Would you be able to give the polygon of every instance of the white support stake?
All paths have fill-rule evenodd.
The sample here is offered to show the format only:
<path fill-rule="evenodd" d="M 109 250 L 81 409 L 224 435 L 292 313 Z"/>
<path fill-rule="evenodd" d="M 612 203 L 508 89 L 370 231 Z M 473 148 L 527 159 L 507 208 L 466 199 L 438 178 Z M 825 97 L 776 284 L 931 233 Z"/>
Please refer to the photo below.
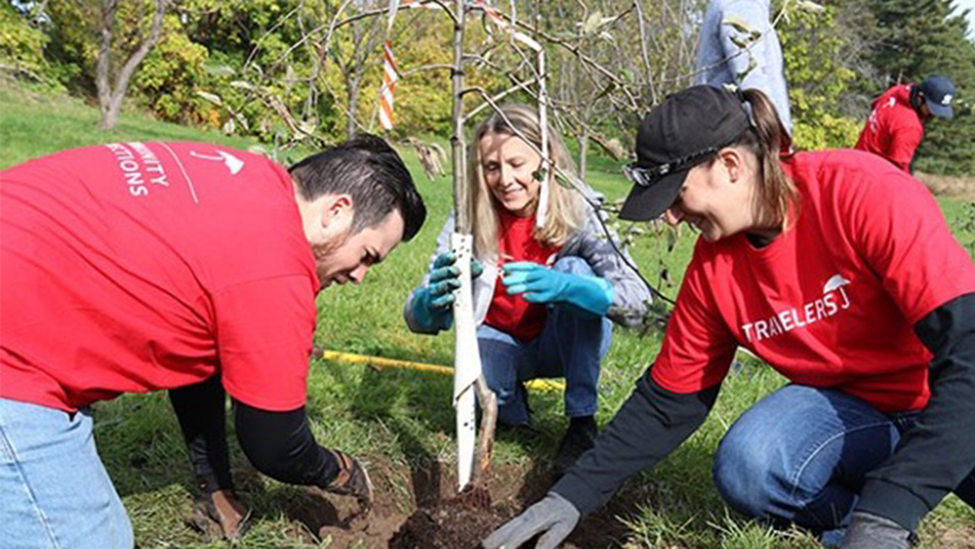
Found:
<path fill-rule="evenodd" d="M 547 106 L 548 102 L 546 80 L 545 52 L 541 47 L 538 51 L 538 76 L 539 98 L 539 121 L 541 132 L 541 145 L 542 159 L 540 167 L 542 178 L 540 185 L 540 193 L 538 206 L 536 214 L 536 227 L 541 228 L 546 222 L 550 190 L 552 166 L 550 164 Z"/>
<path fill-rule="evenodd" d="M 475 385 L 482 371 L 473 312 L 473 291 L 470 269 L 473 252 L 472 236 L 468 234 L 452 233 L 451 238 L 451 248 L 456 254 L 455 266 L 460 270 L 459 278 L 462 285 L 455 292 L 455 300 L 453 308 L 455 327 L 455 359 L 453 401 L 455 409 L 457 436 L 458 490 L 462 490 L 471 481 L 475 457 L 476 435 L 476 405 Z"/>

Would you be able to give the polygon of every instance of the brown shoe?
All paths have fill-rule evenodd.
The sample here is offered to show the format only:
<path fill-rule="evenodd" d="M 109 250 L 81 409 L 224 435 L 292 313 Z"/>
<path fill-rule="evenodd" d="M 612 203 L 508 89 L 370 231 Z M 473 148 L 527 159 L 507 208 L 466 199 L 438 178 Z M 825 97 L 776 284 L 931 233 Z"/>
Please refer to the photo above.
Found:
<path fill-rule="evenodd" d="M 324 489 L 329 492 L 341 495 L 355 496 L 362 509 L 367 509 L 371 507 L 373 499 L 373 486 L 366 470 L 358 460 L 343 452 L 336 450 L 330 450 L 336 459 L 339 469 L 338 476 Z"/>
<path fill-rule="evenodd" d="M 218 490 L 208 494 L 204 494 L 195 507 L 194 517 L 191 522 L 192 526 L 212 537 L 225 539 L 234 542 L 238 541 L 246 532 L 249 526 L 250 513 L 237 498 L 235 493 L 230 490 Z"/>

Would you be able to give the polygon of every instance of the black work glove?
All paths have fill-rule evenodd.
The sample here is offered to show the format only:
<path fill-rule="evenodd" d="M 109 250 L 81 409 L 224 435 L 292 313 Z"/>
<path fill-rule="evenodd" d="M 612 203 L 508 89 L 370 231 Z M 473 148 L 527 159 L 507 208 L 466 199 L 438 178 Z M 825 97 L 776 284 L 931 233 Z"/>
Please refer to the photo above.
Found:
<path fill-rule="evenodd" d="M 483 543 L 484 549 L 515 549 L 538 534 L 543 534 L 535 545 L 536 549 L 555 549 L 573 530 L 580 519 L 580 514 L 573 504 L 555 492 L 549 492 L 546 497 L 492 533 Z"/>
<path fill-rule="evenodd" d="M 869 513 L 857 511 L 853 513 L 852 521 L 841 544 L 839 549 L 907 549 L 913 545 L 913 534 L 894 521 Z"/>

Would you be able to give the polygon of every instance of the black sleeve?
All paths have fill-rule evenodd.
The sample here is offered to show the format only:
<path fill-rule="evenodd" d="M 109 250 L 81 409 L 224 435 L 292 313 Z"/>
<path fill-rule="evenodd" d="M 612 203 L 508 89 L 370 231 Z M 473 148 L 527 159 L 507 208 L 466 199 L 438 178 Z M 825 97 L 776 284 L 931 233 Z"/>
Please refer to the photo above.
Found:
<path fill-rule="evenodd" d="M 933 355 L 929 370 L 930 400 L 920 415 L 915 427 L 909 430 L 901 440 L 892 457 L 868 475 L 857 509 L 890 519 L 915 532 L 922 517 L 933 508 L 975 468 L 975 439 L 972 435 L 972 427 L 975 423 L 975 294 L 966 294 L 939 307 L 915 324 L 915 332 Z"/>
<path fill-rule="evenodd" d="M 226 399 L 219 374 L 200 383 L 170 390 L 169 396 L 187 446 L 191 463 L 202 489 L 208 493 L 217 490 L 233 490 L 228 447 L 226 439 L 226 422 L 225 411 Z"/>
<path fill-rule="evenodd" d="M 648 369 L 637 383 L 636 388 L 605 429 L 598 437 L 594 448 L 583 455 L 580 459 L 552 489 L 572 503 L 584 516 L 607 502 L 623 482 L 631 475 L 651 467 L 668 455 L 701 425 L 714 404 L 720 388 L 720 384 L 696 393 L 682 394 L 671 392 L 659 386 L 652 378 Z"/>
<path fill-rule="evenodd" d="M 234 413 L 237 436 L 243 451 L 255 468 L 265 475 L 285 483 L 300 485 L 312 485 L 324 488 L 338 475 L 339 467 L 333 454 L 317 444 L 309 428 L 304 407 L 289 412 L 275 412 L 258 409 L 234 400 Z"/>

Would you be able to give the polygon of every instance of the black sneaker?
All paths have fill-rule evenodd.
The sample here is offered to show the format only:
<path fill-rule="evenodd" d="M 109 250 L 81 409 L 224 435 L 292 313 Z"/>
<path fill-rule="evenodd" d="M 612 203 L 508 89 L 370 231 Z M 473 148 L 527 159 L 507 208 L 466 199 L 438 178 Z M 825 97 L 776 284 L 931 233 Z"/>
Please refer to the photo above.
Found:
<path fill-rule="evenodd" d="M 595 420 L 592 416 L 570 418 L 570 423 L 567 431 L 559 446 L 555 461 L 555 473 L 560 476 L 573 466 L 580 456 L 593 447 L 598 430 Z"/>

